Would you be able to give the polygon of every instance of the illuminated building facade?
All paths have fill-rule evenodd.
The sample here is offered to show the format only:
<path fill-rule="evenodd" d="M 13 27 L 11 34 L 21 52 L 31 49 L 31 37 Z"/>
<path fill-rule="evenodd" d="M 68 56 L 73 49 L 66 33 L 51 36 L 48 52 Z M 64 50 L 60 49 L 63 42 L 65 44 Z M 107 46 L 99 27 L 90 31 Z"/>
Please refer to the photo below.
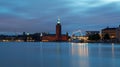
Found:
<path fill-rule="evenodd" d="M 108 28 L 102 29 L 102 39 L 107 33 L 109 35 L 110 39 L 116 39 L 117 34 L 116 33 L 117 28 L 112 28 L 106 27 Z"/>

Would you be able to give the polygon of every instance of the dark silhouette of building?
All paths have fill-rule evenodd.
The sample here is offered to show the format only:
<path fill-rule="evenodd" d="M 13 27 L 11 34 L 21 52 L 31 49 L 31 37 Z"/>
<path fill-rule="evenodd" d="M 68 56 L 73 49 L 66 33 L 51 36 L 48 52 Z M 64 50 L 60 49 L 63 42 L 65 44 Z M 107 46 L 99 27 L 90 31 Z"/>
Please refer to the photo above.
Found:
<path fill-rule="evenodd" d="M 100 34 L 100 31 L 86 31 L 86 36 L 92 36 L 90 35 Z"/>
<path fill-rule="evenodd" d="M 56 34 L 48 34 L 44 33 L 41 39 L 43 40 L 41 41 L 68 41 L 68 33 L 64 34 L 62 34 L 62 26 L 60 22 L 60 18 L 58 18 L 56 28 Z"/>
<path fill-rule="evenodd" d="M 116 37 L 119 42 L 120 42 L 120 24 L 119 27 L 117 29 L 117 36 Z"/>

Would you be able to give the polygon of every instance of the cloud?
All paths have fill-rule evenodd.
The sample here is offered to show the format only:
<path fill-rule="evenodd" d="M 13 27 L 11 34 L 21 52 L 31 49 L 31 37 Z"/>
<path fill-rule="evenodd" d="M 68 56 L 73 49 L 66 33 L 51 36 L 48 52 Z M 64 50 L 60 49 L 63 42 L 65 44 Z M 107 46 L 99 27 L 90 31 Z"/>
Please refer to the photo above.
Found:
<path fill-rule="evenodd" d="M 11 31 L 11 32 L 15 30 L 19 32 L 25 31 L 32 32 L 55 32 L 55 25 L 57 20 L 57 16 L 60 16 L 61 18 L 61 22 L 63 26 L 63 30 L 64 32 L 74 30 L 81 28 L 87 30 L 88 30 L 88 28 L 92 30 L 92 29 L 96 30 L 100 30 L 100 29 L 105 27 L 109 24 L 110 26 L 115 26 L 119 25 L 120 20 L 120 10 L 119 6 L 120 2 L 119 0 L 18 0 L 0 0 L 0 31 Z M 114 25 L 113 24 L 114 22 Z"/>

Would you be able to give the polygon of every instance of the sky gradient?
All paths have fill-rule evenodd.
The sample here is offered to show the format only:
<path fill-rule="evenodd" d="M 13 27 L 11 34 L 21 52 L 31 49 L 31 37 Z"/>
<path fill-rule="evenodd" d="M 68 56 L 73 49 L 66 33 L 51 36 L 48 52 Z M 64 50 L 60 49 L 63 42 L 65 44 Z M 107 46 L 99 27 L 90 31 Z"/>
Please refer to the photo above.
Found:
<path fill-rule="evenodd" d="M 55 32 L 55 26 L 57 21 L 57 17 L 60 16 L 61 20 L 62 27 L 63 29 L 64 27 L 63 32 L 71 32 L 79 29 L 84 30 L 99 30 L 106 27 L 107 26 L 113 27 L 117 27 L 120 23 L 120 0 L 0 0 L 0 32 L 25 32 L 23 31 L 30 32 Z"/>

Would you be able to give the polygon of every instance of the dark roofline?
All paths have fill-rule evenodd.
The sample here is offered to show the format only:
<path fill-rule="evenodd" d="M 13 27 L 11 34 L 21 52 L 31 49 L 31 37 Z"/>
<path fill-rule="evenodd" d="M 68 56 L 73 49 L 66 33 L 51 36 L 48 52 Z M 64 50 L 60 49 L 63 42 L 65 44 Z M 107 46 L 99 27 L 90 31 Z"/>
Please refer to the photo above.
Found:
<path fill-rule="evenodd" d="M 116 30 L 118 28 L 112 28 L 106 27 L 108 28 L 101 29 L 104 30 Z"/>
<path fill-rule="evenodd" d="M 85 31 L 88 32 L 101 32 L 99 31 Z"/>

